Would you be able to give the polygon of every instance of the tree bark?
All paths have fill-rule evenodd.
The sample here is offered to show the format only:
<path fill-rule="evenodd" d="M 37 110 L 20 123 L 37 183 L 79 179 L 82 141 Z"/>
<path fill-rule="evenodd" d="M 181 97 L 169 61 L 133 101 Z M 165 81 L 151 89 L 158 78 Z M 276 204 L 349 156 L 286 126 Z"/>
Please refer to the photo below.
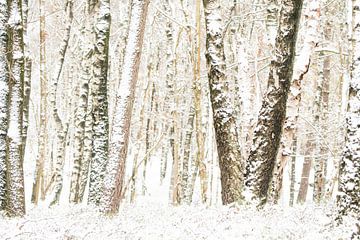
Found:
<path fill-rule="evenodd" d="M 360 212 L 360 208 L 359 204 L 360 200 L 360 129 L 359 125 L 360 121 L 360 43 L 360 0 L 356 0 L 352 2 L 352 22 L 351 26 L 352 30 L 351 42 L 352 46 L 352 62 L 349 95 L 349 100 L 346 117 L 346 132 L 345 147 L 342 158 L 340 162 L 339 181 L 339 192 L 337 198 L 338 209 L 339 209 L 338 221 L 341 222 L 344 215 L 352 216 L 358 219 Z M 353 239 L 360 235 L 360 226 L 358 221 L 357 224 L 357 230 L 354 231 L 353 235 Z"/>
<path fill-rule="evenodd" d="M 7 54 L 8 50 L 8 44 L 10 40 L 8 34 L 9 34 L 9 30 L 7 25 L 9 16 L 9 7 L 7 1 L 2 1 L 0 4 L 0 69 L 2 69 L 2 73 L 0 76 L 0 211 L 5 209 L 6 191 L 6 169 L 7 155 L 6 144 L 8 125 L 8 119 L 9 97 L 9 70 Z"/>
<path fill-rule="evenodd" d="M 25 213 L 25 200 L 24 187 L 23 164 L 22 144 L 23 114 L 23 94 L 24 72 L 24 53 L 23 32 L 21 14 L 22 4 L 21 6 L 21 1 L 15 0 L 10 3 L 10 15 L 9 20 L 10 32 L 9 36 L 11 40 L 11 47 L 10 66 L 11 71 L 10 78 L 10 84 L 9 107 L 8 111 L 9 117 L 8 121 L 9 121 L 6 143 L 7 149 L 7 162 L 6 169 L 7 173 L 6 182 L 6 211 L 11 216 L 23 216 Z"/>
<path fill-rule="evenodd" d="M 241 159 L 240 147 L 238 141 L 238 136 L 236 128 L 236 122 L 233 108 L 230 101 L 229 90 L 228 84 L 225 73 L 226 71 L 223 38 L 223 31 L 220 4 L 218 0 L 203 0 L 205 11 L 206 33 L 206 55 L 208 70 L 208 78 L 210 90 L 210 96 L 213 112 L 214 126 L 216 134 L 216 138 L 221 174 L 222 196 L 222 200 L 225 205 L 230 203 L 243 200 L 243 178 L 244 166 Z"/>
<path fill-rule="evenodd" d="M 98 205 L 103 194 L 103 183 L 106 165 L 108 160 L 107 156 L 108 150 L 108 133 L 109 129 L 108 112 L 107 90 L 108 74 L 108 57 L 110 26 L 111 17 L 110 16 L 110 4 L 109 0 L 103 0 L 99 1 L 100 6 L 98 10 L 97 21 L 95 28 L 96 45 L 95 46 L 94 56 L 95 60 L 93 64 L 93 72 L 94 78 L 92 86 L 92 103 L 93 139 L 92 156 L 89 185 L 89 195 L 88 202 Z"/>
<path fill-rule="evenodd" d="M 141 52 L 145 28 L 146 19 L 149 2 L 149 0 L 133 0 L 132 5 L 127 47 L 124 60 L 124 65 L 121 79 L 116 98 L 114 121 L 110 135 L 108 161 L 104 183 L 104 199 L 102 208 L 106 214 L 114 214 L 118 211 L 123 189 L 123 183 L 125 172 L 125 165 L 128 148 L 130 127 L 135 88 L 138 76 L 139 67 L 141 58 Z"/>
<path fill-rule="evenodd" d="M 302 0 L 284 0 L 282 3 L 279 22 L 279 28 L 277 34 L 275 46 L 275 56 L 271 63 L 267 89 L 263 101 L 259 116 L 257 125 L 254 131 L 253 147 L 251 149 L 246 170 L 246 185 L 248 189 L 247 201 L 259 205 L 265 204 L 267 200 L 267 196 L 276 159 L 276 157 L 279 147 L 282 129 L 286 114 L 286 105 L 293 73 L 293 68 L 298 27 L 300 19 L 302 6 Z"/>
<path fill-rule="evenodd" d="M 308 2 L 305 14 L 306 21 L 304 31 L 306 35 L 304 40 L 304 44 L 295 62 L 294 71 L 290 88 L 290 93 L 286 109 L 286 117 L 283 129 L 283 134 L 281 140 L 280 149 L 278 155 L 278 160 L 274 172 L 271 188 L 269 192 L 269 201 L 276 204 L 280 197 L 282 186 L 284 168 L 289 163 L 291 159 L 295 159 L 290 155 L 294 154 L 293 148 L 294 148 L 297 141 L 297 133 L 299 113 L 301 101 L 301 95 L 302 81 L 309 68 L 312 54 L 318 42 L 320 14 L 320 2 L 317 0 L 312 0 Z M 292 168 L 295 167 L 295 164 L 291 164 Z"/>

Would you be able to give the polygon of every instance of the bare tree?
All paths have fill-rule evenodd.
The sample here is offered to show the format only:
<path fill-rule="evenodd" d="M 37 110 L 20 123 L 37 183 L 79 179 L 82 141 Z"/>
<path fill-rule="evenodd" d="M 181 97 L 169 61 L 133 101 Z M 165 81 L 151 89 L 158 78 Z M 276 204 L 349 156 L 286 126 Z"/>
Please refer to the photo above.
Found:
<path fill-rule="evenodd" d="M 300 19 L 302 4 L 302 0 L 284 0 L 281 7 L 279 23 L 275 46 L 275 56 L 271 63 L 267 89 L 263 101 L 259 116 L 257 125 L 254 132 L 253 145 L 250 153 L 246 170 L 246 185 L 249 191 L 248 197 L 247 201 L 252 202 L 257 205 L 261 205 L 265 203 L 267 199 L 267 195 L 271 180 L 272 174 L 276 160 L 276 157 L 279 147 L 282 129 L 286 114 L 286 105 L 292 77 L 298 26 Z"/>
<path fill-rule="evenodd" d="M 236 123 L 234 115 L 234 111 L 230 101 L 229 88 L 225 73 L 226 71 L 223 38 L 223 30 L 220 3 L 218 0 L 203 0 L 205 11 L 206 33 L 206 55 L 208 70 L 208 78 L 210 90 L 210 96 L 213 113 L 213 119 L 216 136 L 217 148 L 219 159 L 219 163 L 221 171 L 222 200 L 225 205 L 236 201 L 240 201 L 244 198 L 242 194 L 243 188 L 243 178 L 244 166 L 241 159 L 240 147 L 238 141 L 238 134 L 236 128 Z"/>
<path fill-rule="evenodd" d="M 149 0 L 134 0 L 131 4 L 131 14 L 128 37 L 127 46 L 124 61 L 124 65 L 120 83 L 116 98 L 114 119 L 110 135 L 108 159 L 108 163 L 106 167 L 106 173 L 104 183 L 104 199 L 102 202 L 102 209 L 108 214 L 113 214 L 117 212 L 120 204 L 122 193 L 124 189 L 123 185 L 125 170 L 125 165 L 128 148 L 130 127 L 135 88 L 137 80 L 141 56 L 141 52 L 145 28 Z"/>
<path fill-rule="evenodd" d="M 338 220 L 341 222 L 342 218 L 347 215 L 352 216 L 358 219 L 360 213 L 360 209 L 359 205 L 360 199 L 360 130 L 359 126 L 360 118 L 360 56 L 360 1 L 353 1 L 352 10 L 352 20 L 351 29 L 352 33 L 351 37 L 352 57 L 352 62 L 349 95 L 349 100 L 346 118 L 346 132 L 345 147 L 342 158 L 340 162 L 339 191 L 337 201 L 339 212 Z M 357 224 L 357 230 L 354 231 L 353 240 L 360 235 L 360 226 L 358 221 Z"/>
<path fill-rule="evenodd" d="M 0 4 L 0 69 L 2 69 L 2 73 L 0 76 L 0 134 L 0 210 L 5 210 L 6 188 L 6 166 L 7 156 L 6 141 L 8 122 L 8 114 L 7 114 L 9 106 L 8 95 L 9 97 L 9 69 L 7 55 L 7 49 L 9 40 L 8 33 L 8 29 L 7 24 L 9 16 L 8 3 L 7 1 L 2 1 Z"/>
<path fill-rule="evenodd" d="M 22 144 L 23 142 L 22 133 L 23 125 L 22 121 L 23 115 L 23 98 L 24 66 L 24 52 L 23 33 L 21 13 L 22 9 L 21 1 L 15 0 L 10 3 L 10 12 L 9 21 L 10 32 L 9 36 L 12 40 L 10 43 L 10 49 L 11 54 L 10 65 L 11 72 L 10 77 L 9 107 L 8 112 L 9 116 L 8 121 L 8 129 L 6 141 L 7 150 L 6 179 L 6 211 L 11 216 L 21 216 L 25 214 L 25 200 L 24 187 L 23 164 Z"/>

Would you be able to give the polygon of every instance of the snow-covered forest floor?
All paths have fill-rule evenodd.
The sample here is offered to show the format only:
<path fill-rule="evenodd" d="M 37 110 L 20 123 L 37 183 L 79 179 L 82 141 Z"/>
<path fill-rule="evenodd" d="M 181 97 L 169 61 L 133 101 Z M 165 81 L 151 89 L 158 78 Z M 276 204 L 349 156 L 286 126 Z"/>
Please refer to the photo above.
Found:
<path fill-rule="evenodd" d="M 125 240 L 152 239 L 225 239 L 304 239 L 315 240 L 326 239 L 348 239 L 355 222 L 355 219 L 345 219 L 345 224 L 340 227 L 333 227 L 332 213 L 335 209 L 333 205 L 329 204 L 325 206 L 305 205 L 291 208 L 282 206 L 268 207 L 260 211 L 245 207 L 229 206 L 208 207 L 200 205 L 173 207 L 144 197 L 135 204 L 125 204 L 118 215 L 112 218 L 104 217 L 92 208 L 84 206 L 77 206 L 65 208 L 62 206 L 46 209 L 39 207 L 29 211 L 24 218 L 11 219 L 0 217 L 0 235 L 2 240 L 11 239 L 119 239 Z"/>

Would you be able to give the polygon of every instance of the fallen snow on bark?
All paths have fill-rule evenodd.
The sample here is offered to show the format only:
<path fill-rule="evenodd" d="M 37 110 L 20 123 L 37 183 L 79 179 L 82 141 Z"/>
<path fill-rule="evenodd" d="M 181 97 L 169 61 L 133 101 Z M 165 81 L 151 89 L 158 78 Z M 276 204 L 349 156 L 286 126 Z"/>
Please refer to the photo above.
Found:
<path fill-rule="evenodd" d="M 85 206 L 63 207 L 57 207 L 50 209 L 43 209 L 39 208 L 29 211 L 25 218 L 9 219 L 0 216 L 0 239 L 128 239 L 263 239 L 348 239 L 354 223 L 354 219 L 345 219 L 344 225 L 340 227 L 334 227 L 332 221 L 333 205 L 323 206 L 308 205 L 291 208 L 277 206 L 273 207 L 267 207 L 260 211 L 245 207 L 207 207 L 202 205 L 174 207 L 160 203 L 147 200 L 134 205 L 126 204 L 120 211 L 118 216 L 111 218 L 104 217 L 93 209 Z"/>

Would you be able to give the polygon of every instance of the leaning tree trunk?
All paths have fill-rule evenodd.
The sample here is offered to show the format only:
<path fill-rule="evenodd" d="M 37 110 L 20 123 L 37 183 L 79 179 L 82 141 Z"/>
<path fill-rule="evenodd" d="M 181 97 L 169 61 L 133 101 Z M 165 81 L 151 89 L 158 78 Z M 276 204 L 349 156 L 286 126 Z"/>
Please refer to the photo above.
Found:
<path fill-rule="evenodd" d="M 60 60 L 57 66 L 55 78 L 53 83 L 52 95 L 50 100 L 50 104 L 52 108 L 52 112 L 55 123 L 56 133 L 57 143 L 56 141 L 55 162 L 55 174 L 54 172 L 55 180 L 53 194 L 52 198 L 50 205 L 53 205 L 59 202 L 63 184 L 63 170 L 65 158 L 66 140 L 67 130 L 67 126 L 61 118 L 58 111 L 57 102 L 57 97 L 58 83 L 59 83 L 67 51 L 69 45 L 69 41 L 71 33 L 71 29 L 73 17 L 73 0 L 67 0 L 65 11 L 67 15 L 65 33 L 59 52 L 59 56 Z"/>
<path fill-rule="evenodd" d="M 8 132 L 6 142 L 7 147 L 6 182 L 6 211 L 11 216 L 21 216 L 25 214 L 25 201 L 24 186 L 23 165 L 22 142 L 22 134 L 23 92 L 24 70 L 24 50 L 22 22 L 21 15 L 21 1 L 16 0 L 11 3 L 9 20 L 10 30 L 9 36 L 11 40 L 9 52 L 11 52 L 10 67 L 11 70 L 10 79 L 9 110 L 8 108 L 9 119 Z"/>
<path fill-rule="evenodd" d="M 352 12 L 352 49 L 353 53 L 349 95 L 349 102 L 346 117 L 346 132 L 345 147 L 342 158 L 340 162 L 339 189 L 339 193 L 337 197 L 337 202 L 339 210 L 338 220 L 341 222 L 343 216 L 349 215 L 358 218 L 360 215 L 360 208 L 359 204 L 360 200 L 360 130 L 359 126 L 360 118 L 360 0 L 353 1 Z M 355 237 L 360 235 L 360 226 L 358 221 L 357 226 L 357 232 L 354 232 L 353 239 L 358 239 Z"/>
<path fill-rule="evenodd" d="M 101 0 L 98 12 L 97 21 L 95 25 L 95 34 L 96 40 L 94 56 L 95 60 L 93 64 L 93 68 L 94 78 L 92 86 L 92 108 L 93 130 L 93 145 L 89 184 L 89 202 L 98 205 L 102 196 L 102 188 L 106 164 L 107 163 L 108 143 L 108 133 L 109 129 L 108 114 L 107 89 L 108 61 L 109 31 L 110 33 L 110 4 L 109 0 Z"/>
<path fill-rule="evenodd" d="M 102 209 L 108 214 L 115 214 L 118 210 L 124 188 L 123 183 L 125 172 L 125 166 L 129 140 L 130 127 L 136 82 L 137 82 L 139 68 L 141 57 L 141 52 L 145 28 L 146 19 L 149 2 L 149 0 L 132 0 L 131 16 L 128 37 L 128 41 L 124 61 L 124 65 L 121 79 L 116 98 L 114 119 L 111 131 L 109 144 L 108 163 L 106 167 L 106 173 L 104 183 L 104 198 L 102 202 Z"/>
<path fill-rule="evenodd" d="M 311 0 L 308 5 L 305 14 L 307 20 L 305 24 L 304 31 L 306 34 L 303 47 L 301 50 L 299 57 L 297 57 L 294 67 L 294 74 L 293 74 L 289 97 L 287 104 L 286 120 L 284 124 L 277 164 L 274 170 L 274 175 L 272 181 L 271 189 L 269 191 L 269 200 L 274 203 L 277 203 L 280 197 L 282 186 L 284 167 L 294 158 L 290 155 L 295 154 L 292 148 L 297 143 L 297 132 L 299 112 L 301 101 L 301 90 L 303 77 L 308 72 L 311 60 L 311 56 L 318 42 L 318 29 L 320 18 L 320 0 Z M 293 163 L 291 167 L 296 167 Z"/>
<path fill-rule="evenodd" d="M 9 71 L 7 55 L 7 50 L 9 38 L 8 35 L 8 28 L 7 24 L 9 15 L 7 1 L 2 1 L 0 4 L 0 69 L 2 69 L 2 72 L 0 76 L 0 211 L 4 210 L 5 206 L 6 182 L 6 161 L 7 157 L 6 146 L 6 139 L 8 123 L 8 114 L 7 114 L 9 106 L 8 95 L 9 97 Z"/>
<path fill-rule="evenodd" d="M 283 0 L 281 8 L 278 31 L 275 46 L 275 56 L 271 63 L 267 91 L 265 94 L 259 116 L 257 125 L 254 132 L 253 146 L 250 153 L 246 170 L 246 185 L 249 191 L 247 195 L 249 202 L 255 201 L 255 204 L 262 205 L 266 203 L 268 191 L 279 147 L 282 129 L 285 119 L 286 105 L 292 77 L 298 26 L 300 20 L 302 5 L 302 0 Z"/>
<path fill-rule="evenodd" d="M 208 70 L 208 78 L 210 90 L 210 96 L 213 112 L 213 117 L 221 174 L 222 194 L 222 200 L 225 205 L 234 202 L 243 200 L 242 190 L 243 192 L 243 175 L 244 167 L 241 158 L 240 147 L 238 141 L 238 136 L 236 128 L 236 122 L 232 105 L 225 73 L 226 69 L 223 40 L 223 33 L 220 3 L 218 0 L 203 0 L 205 10 L 206 32 L 206 47 L 207 51 L 206 55 Z"/>

